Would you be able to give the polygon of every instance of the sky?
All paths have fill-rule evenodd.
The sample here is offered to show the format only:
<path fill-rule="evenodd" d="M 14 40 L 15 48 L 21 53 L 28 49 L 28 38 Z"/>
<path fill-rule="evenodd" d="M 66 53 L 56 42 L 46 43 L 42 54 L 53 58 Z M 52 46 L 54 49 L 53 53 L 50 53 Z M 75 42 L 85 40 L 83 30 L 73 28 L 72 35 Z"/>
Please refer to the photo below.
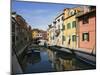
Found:
<path fill-rule="evenodd" d="M 43 3 L 36 2 L 32 2 L 18 1 L 13 0 L 12 3 L 12 8 L 11 6 L 12 12 L 15 12 L 23 17 L 29 25 L 31 25 L 32 28 L 36 28 L 44 30 L 47 30 L 49 24 L 51 24 L 55 17 L 56 19 L 57 16 L 58 15 L 62 12 L 64 8 L 71 8 L 76 7 L 79 5 L 64 4 L 49 3 L 45 3 L 41 2 Z"/>

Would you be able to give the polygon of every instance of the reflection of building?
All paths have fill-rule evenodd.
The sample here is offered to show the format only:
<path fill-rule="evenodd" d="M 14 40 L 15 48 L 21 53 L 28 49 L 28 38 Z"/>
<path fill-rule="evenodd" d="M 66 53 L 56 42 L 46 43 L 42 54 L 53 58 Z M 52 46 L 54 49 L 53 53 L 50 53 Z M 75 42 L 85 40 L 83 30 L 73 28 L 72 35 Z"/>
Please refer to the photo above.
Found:
<path fill-rule="evenodd" d="M 28 41 L 29 43 L 32 38 L 31 35 L 31 28 L 27 23 L 23 17 L 19 15 L 14 12 L 12 14 L 12 46 L 14 50 L 15 48 L 16 52 L 20 51 L 20 49 L 22 49 L 27 43 L 28 45 Z"/>
<path fill-rule="evenodd" d="M 96 7 L 94 6 L 89 6 L 88 9 L 86 8 L 83 9 L 85 10 L 83 14 L 77 16 L 78 22 L 78 27 L 79 25 L 78 30 L 79 40 L 78 44 L 79 48 L 88 49 L 90 53 L 91 52 L 92 52 L 93 49 L 95 51 L 96 37 Z"/>
<path fill-rule="evenodd" d="M 76 32 L 77 26 L 77 22 L 76 17 L 77 13 L 79 13 L 82 9 L 79 7 L 75 8 L 67 9 L 69 8 L 64 9 L 64 24 L 65 26 L 64 35 L 66 39 L 65 42 L 65 46 L 68 48 L 76 48 L 77 46 L 77 37 L 75 36 L 77 36 Z"/>
<path fill-rule="evenodd" d="M 33 64 L 40 62 L 41 61 L 40 52 L 33 52 L 35 53 L 31 54 L 31 57 L 28 57 L 26 62 L 30 62 L 28 63 Z"/>
<path fill-rule="evenodd" d="M 76 65 L 75 64 L 76 62 L 74 57 L 73 59 L 73 56 L 64 52 L 55 51 L 47 50 L 49 58 L 50 62 L 51 61 L 53 69 L 54 67 L 56 71 L 60 71 L 69 70 L 74 70 Z"/>
<path fill-rule="evenodd" d="M 66 70 L 71 70 L 75 69 L 75 62 L 76 64 L 74 56 L 70 54 L 63 52 L 57 52 L 56 57 L 57 59 L 58 57 L 57 62 L 57 64 L 60 66 L 58 67 L 61 71 Z M 60 63 L 58 63 L 59 60 Z"/>

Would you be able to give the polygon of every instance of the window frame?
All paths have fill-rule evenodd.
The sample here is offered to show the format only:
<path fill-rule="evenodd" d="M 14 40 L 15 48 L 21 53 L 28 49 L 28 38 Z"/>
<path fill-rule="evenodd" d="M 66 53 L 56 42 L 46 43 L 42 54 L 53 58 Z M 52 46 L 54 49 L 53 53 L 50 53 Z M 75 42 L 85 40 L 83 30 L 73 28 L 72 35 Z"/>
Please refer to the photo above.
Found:
<path fill-rule="evenodd" d="M 83 21 L 83 24 L 88 24 L 89 22 L 89 16 L 84 16 L 83 19 L 82 23 Z"/>
<path fill-rule="evenodd" d="M 67 29 L 71 29 L 71 23 L 67 23 Z"/>
<path fill-rule="evenodd" d="M 66 25 L 62 24 L 62 30 L 65 30 L 65 26 Z"/>
<path fill-rule="evenodd" d="M 84 32 L 86 33 L 82 33 L 82 41 L 89 41 L 89 32 Z"/>
<path fill-rule="evenodd" d="M 72 24 L 72 28 L 76 28 L 76 21 L 73 21 Z"/>
<path fill-rule="evenodd" d="M 64 42 L 65 40 L 65 36 L 63 34 L 62 39 Z"/>
<path fill-rule="evenodd" d="M 76 40 L 76 35 L 72 35 L 72 41 L 75 42 Z"/>

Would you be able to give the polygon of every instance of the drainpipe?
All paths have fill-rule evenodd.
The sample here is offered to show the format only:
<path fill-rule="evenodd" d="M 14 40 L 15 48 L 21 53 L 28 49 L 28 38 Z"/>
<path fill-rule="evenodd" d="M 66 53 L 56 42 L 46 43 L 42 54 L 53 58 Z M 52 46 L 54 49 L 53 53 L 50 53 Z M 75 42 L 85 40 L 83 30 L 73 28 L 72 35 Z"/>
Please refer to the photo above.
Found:
<path fill-rule="evenodd" d="M 76 44 L 77 46 L 75 47 L 79 48 L 79 38 L 80 40 L 79 35 L 79 24 L 77 16 L 76 19 L 76 36 L 77 40 L 76 38 Z"/>

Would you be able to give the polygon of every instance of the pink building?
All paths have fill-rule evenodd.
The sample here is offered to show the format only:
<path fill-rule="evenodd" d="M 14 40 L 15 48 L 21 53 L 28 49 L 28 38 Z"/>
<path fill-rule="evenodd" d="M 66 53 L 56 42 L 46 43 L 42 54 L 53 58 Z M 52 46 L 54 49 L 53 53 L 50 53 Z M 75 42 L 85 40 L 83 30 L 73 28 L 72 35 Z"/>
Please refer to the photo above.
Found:
<path fill-rule="evenodd" d="M 95 51 L 96 43 L 96 8 L 95 7 L 91 7 L 90 11 L 87 12 L 81 15 L 77 16 L 78 22 L 78 37 L 79 35 L 78 40 L 78 48 L 82 48 L 83 49 L 88 51 L 85 51 L 85 52 L 89 51 L 87 52 L 94 52 Z"/>

